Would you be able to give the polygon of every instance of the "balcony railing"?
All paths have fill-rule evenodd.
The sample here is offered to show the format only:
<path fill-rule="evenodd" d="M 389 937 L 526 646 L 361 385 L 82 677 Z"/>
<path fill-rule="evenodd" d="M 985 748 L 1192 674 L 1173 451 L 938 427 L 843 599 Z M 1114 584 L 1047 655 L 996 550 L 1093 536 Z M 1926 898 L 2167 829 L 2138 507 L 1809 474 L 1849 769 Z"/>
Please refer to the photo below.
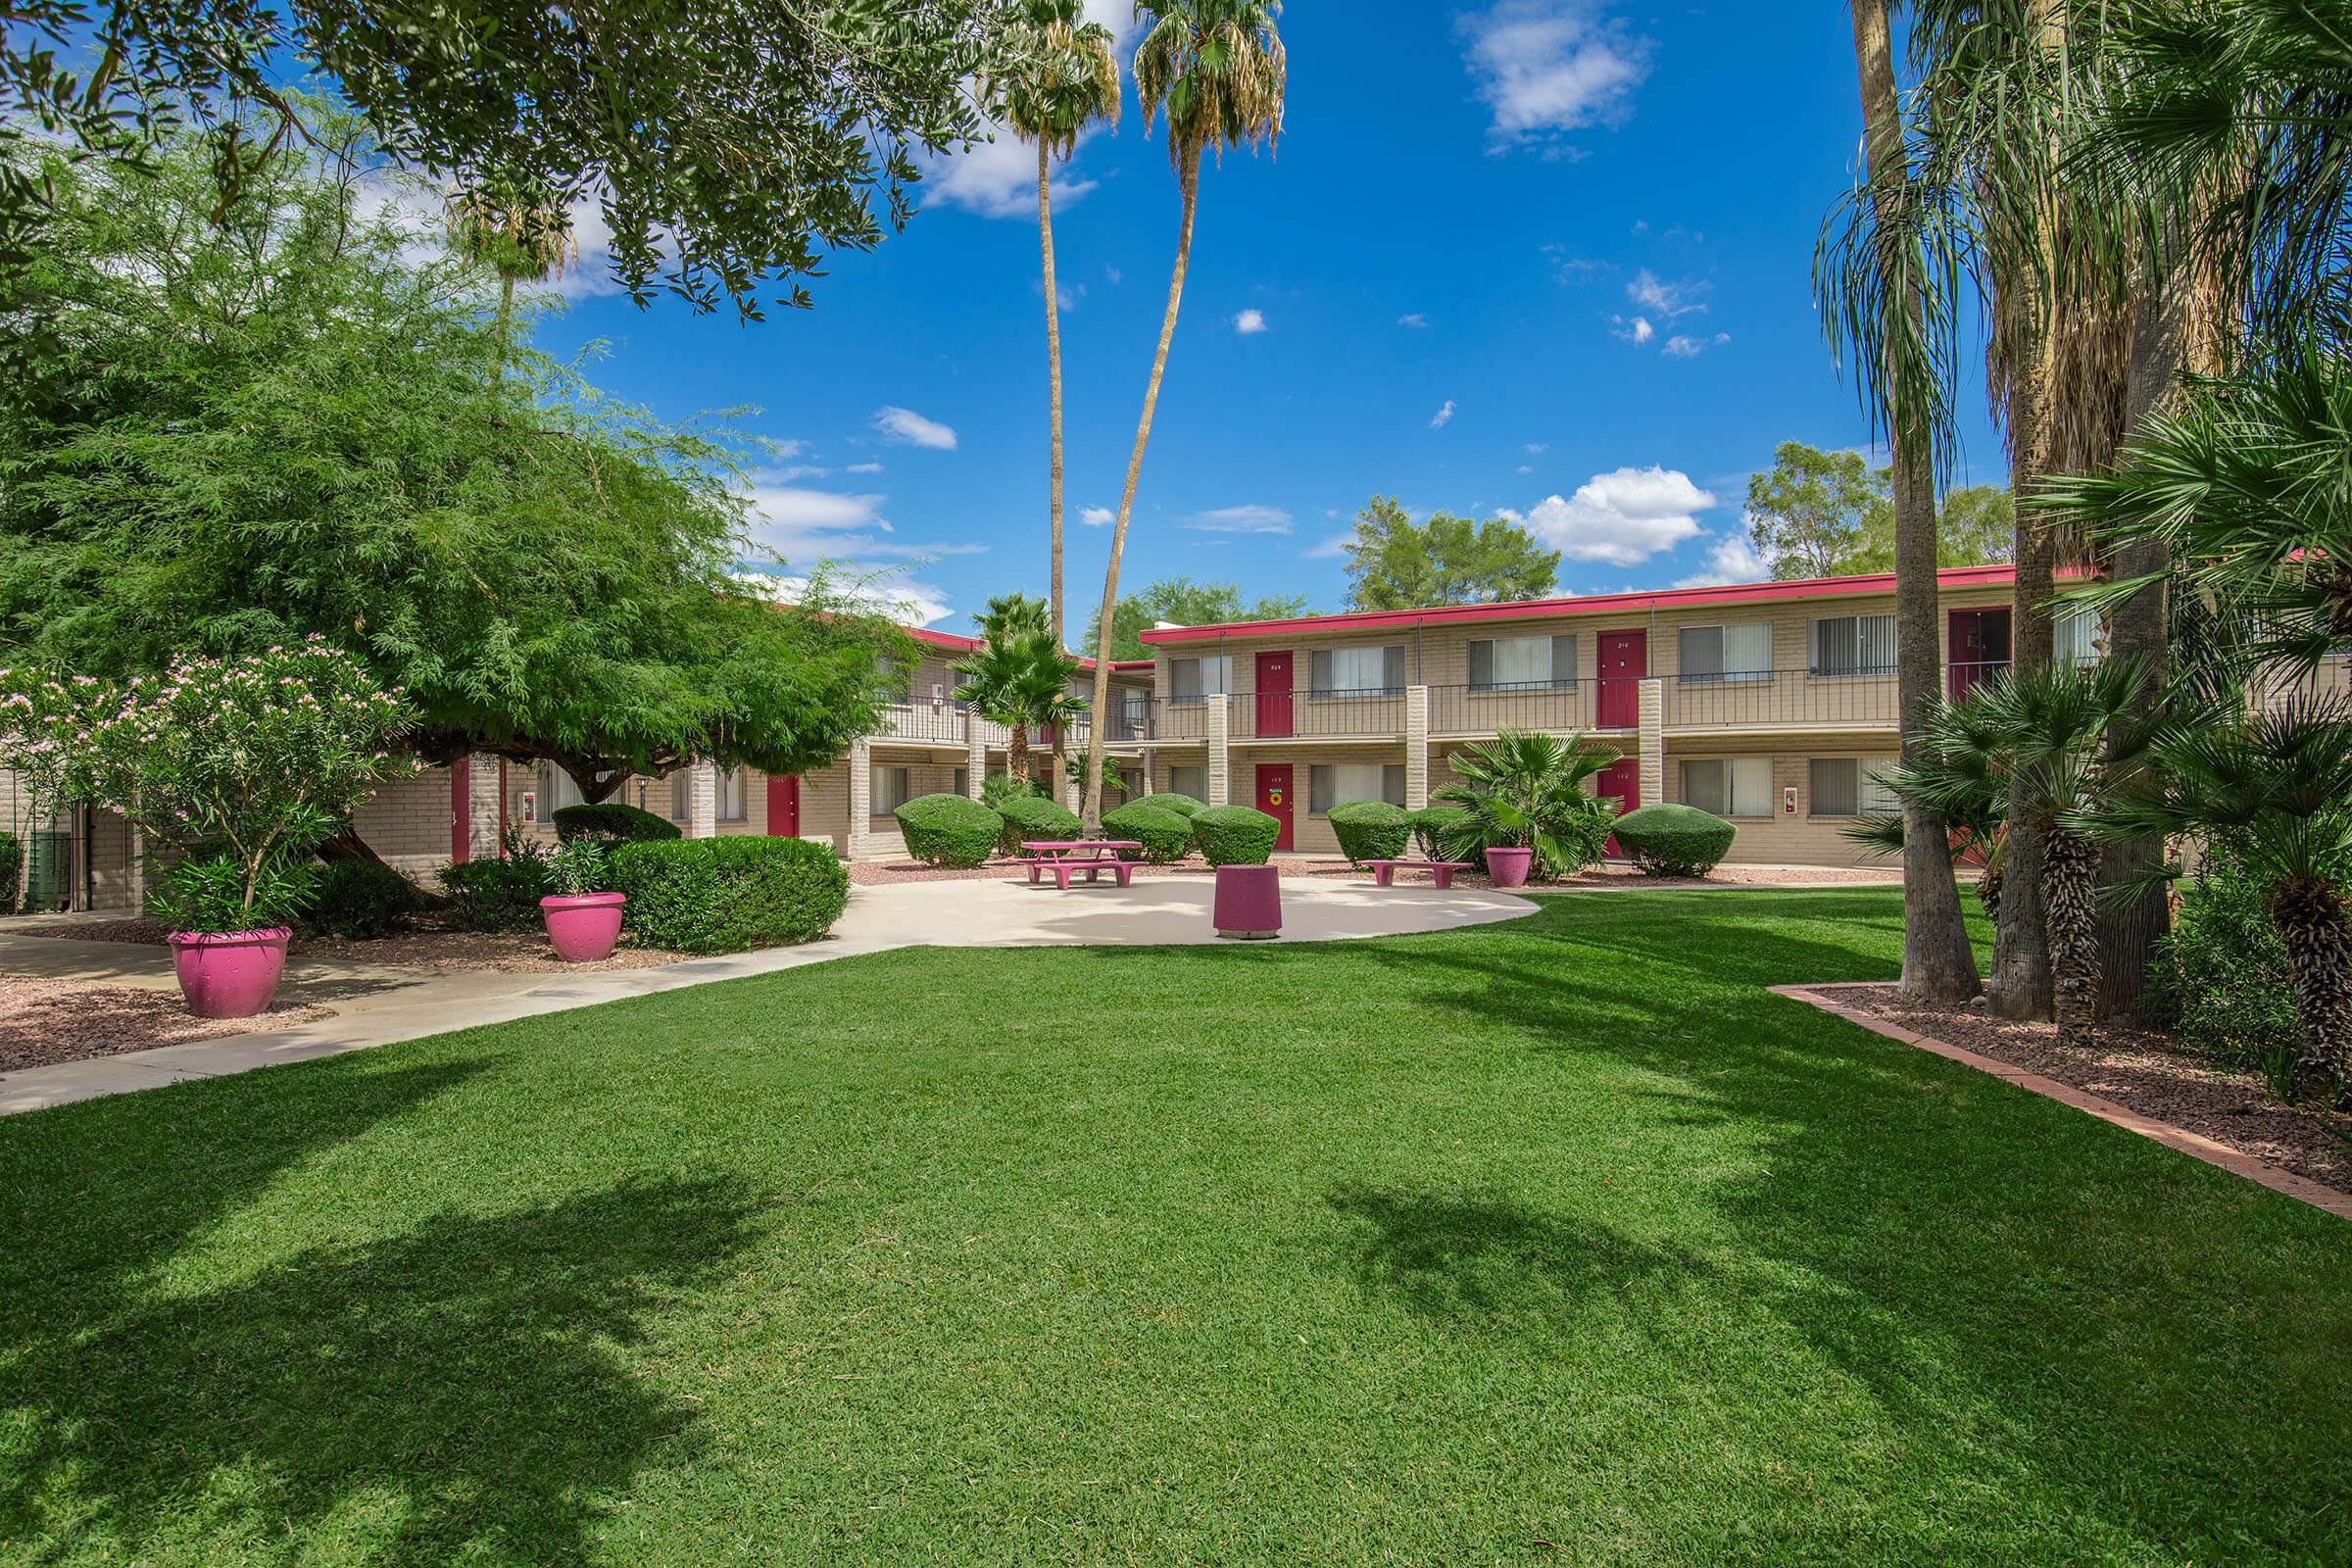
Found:
<path fill-rule="evenodd" d="M 1491 736 L 1504 729 L 1564 733 L 1595 728 L 1600 681 L 1571 681 L 1556 683 L 1500 683 L 1485 685 L 1433 686 L 1429 690 L 1429 726 L 1433 737 Z M 1631 683 L 1611 683 L 1612 718 L 1618 706 L 1624 708 L 1624 726 L 1638 724 L 1638 695 Z"/>
<path fill-rule="evenodd" d="M 1804 729 L 1827 730 L 1894 728 L 1898 715 L 1897 677 L 1890 671 L 1836 673 L 1799 668 L 1665 678 L 1662 683 L 1663 726 L 1667 731 Z"/>
<path fill-rule="evenodd" d="M 874 739 L 895 739 L 918 743 L 962 745 L 966 743 L 968 715 L 952 703 L 926 703 L 886 706 Z"/>
<path fill-rule="evenodd" d="M 1404 733 L 1405 692 L 1400 688 L 1353 691 L 1239 692 L 1231 697 L 1231 737 L 1238 740 L 1380 738 L 1400 736 Z"/>

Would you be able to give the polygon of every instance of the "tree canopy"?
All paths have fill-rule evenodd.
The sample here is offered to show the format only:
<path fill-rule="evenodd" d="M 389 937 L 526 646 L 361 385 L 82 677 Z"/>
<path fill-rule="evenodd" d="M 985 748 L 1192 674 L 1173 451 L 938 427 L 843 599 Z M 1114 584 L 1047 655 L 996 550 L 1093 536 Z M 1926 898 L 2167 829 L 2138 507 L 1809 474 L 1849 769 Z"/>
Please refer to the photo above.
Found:
<path fill-rule="evenodd" d="M 34 367 L 0 402 L 0 651 L 100 676 L 161 668 L 184 654 L 239 655 L 323 632 L 416 704 L 419 754 L 437 761 L 476 750 L 558 762 L 596 800 L 632 771 L 662 772 L 693 757 L 789 773 L 826 764 L 871 726 L 886 692 L 883 657 L 909 653 L 902 632 L 816 590 L 798 606 L 774 605 L 745 583 L 741 467 L 724 433 L 660 425 L 503 334 L 494 272 L 448 253 L 438 224 L 381 201 L 359 126 L 345 120 L 319 126 L 329 157 L 271 162 L 212 223 L 214 177 L 205 149 L 186 138 L 162 150 L 155 172 L 58 164 L 35 303 L 0 318 L 11 354 Z"/>
<path fill-rule="evenodd" d="M 799 306 L 825 251 L 868 249 L 880 239 L 876 195 L 894 224 L 905 221 L 918 175 L 912 152 L 965 146 L 983 131 L 964 78 L 999 61 L 1010 0 L 710 0 L 690 7 L 650 0 L 549 7 L 534 0 L 474 0 L 457 7 L 371 0 L 28 0 L 11 7 L 0 53 L 0 156 L 42 144 L 102 162 L 143 162 L 200 129 L 213 155 L 216 205 L 318 136 L 319 109 L 279 85 L 310 71 L 324 75 L 393 156 L 439 178 L 543 187 L 559 201 L 594 204 L 612 234 L 612 270 L 641 302 L 658 283 L 705 309 L 723 299 L 756 316 L 765 289 Z M 22 157 L 0 157 L 0 263 L 35 256 L 26 226 L 45 203 L 42 182 Z M 86 43 L 93 63 L 78 70 L 71 51 Z"/>
<path fill-rule="evenodd" d="M 1776 580 L 1797 580 L 1893 570 L 1894 524 L 1889 467 L 1872 467 L 1858 451 L 1828 452 L 1791 440 L 1776 447 L 1774 468 L 1750 476 L 1745 510 L 1753 544 L 1772 563 Z M 1946 492 L 1937 514 L 1937 565 L 1942 568 L 2009 561 L 2014 549 L 2014 509 L 2008 490 L 1998 486 L 1972 486 Z"/>
<path fill-rule="evenodd" d="M 1554 588 L 1560 553 L 1544 550 L 1529 532 L 1505 516 L 1479 522 L 1438 511 L 1416 524 L 1394 496 L 1374 496 L 1356 514 L 1353 537 L 1347 545 L 1353 610 L 1395 610 L 1430 606 L 1514 601 L 1544 597 Z"/>
<path fill-rule="evenodd" d="M 1120 599 L 1114 612 L 1112 657 L 1118 660 L 1149 658 L 1152 650 L 1141 641 L 1141 633 L 1163 621 L 1183 625 L 1200 625 L 1230 621 L 1290 619 L 1308 612 L 1305 596 L 1264 596 L 1246 602 L 1238 585 L 1231 583 L 1197 583 L 1187 576 L 1154 582 L 1136 594 Z"/>

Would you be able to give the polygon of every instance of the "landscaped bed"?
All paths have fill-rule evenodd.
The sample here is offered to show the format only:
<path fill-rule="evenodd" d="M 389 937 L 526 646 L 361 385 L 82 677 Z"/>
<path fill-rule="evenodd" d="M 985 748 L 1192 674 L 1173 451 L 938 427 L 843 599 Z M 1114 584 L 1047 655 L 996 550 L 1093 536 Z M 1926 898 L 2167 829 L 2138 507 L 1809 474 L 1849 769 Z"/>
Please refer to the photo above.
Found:
<path fill-rule="evenodd" d="M 415 917 L 412 929 L 376 938 L 349 939 L 299 933 L 289 946 L 290 958 L 415 968 L 425 971 L 581 972 L 647 967 L 682 961 L 687 955 L 656 949 L 620 947 L 607 959 L 570 963 L 558 958 L 542 931 L 484 932 L 464 930 L 446 915 L 426 914 Z M 10 935 L 163 946 L 167 932 L 161 924 L 144 918 L 128 917 L 117 920 L 62 920 L 51 922 L 18 922 L 4 929 Z"/>
<path fill-rule="evenodd" d="M 0 1120 L 0 1552 L 49 1564 L 942 1562 L 2342 1563 L 2352 1535 L 2352 1234 L 2341 1220 L 1988 1076 L 1767 993 L 1768 984 L 1889 979 L 1899 956 L 1899 894 L 1834 891 L 1550 898 L 1535 917 L 1426 937 L 1296 947 L 901 951 Z"/>
<path fill-rule="evenodd" d="M 280 1028 L 331 1016 L 334 1009 L 323 1005 L 283 1005 L 254 1017 L 213 1020 L 194 1016 L 176 990 L 156 990 L 0 972 L 0 1073 L 258 1030 Z"/>

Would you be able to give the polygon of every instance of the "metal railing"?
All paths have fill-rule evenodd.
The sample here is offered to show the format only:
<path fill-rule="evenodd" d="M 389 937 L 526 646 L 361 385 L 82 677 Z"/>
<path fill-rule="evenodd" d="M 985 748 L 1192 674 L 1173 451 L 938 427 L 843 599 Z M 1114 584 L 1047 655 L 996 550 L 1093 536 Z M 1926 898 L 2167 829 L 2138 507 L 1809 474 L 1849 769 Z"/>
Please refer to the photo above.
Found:
<path fill-rule="evenodd" d="M 884 708 L 874 738 L 903 740 L 923 743 L 962 745 L 966 743 L 969 715 L 953 703 L 927 703 L 894 705 Z"/>
<path fill-rule="evenodd" d="M 1492 736 L 1504 729 L 1564 733 L 1595 728 L 1600 681 L 1572 681 L 1557 683 L 1503 683 L 1429 687 L 1429 724 L 1432 737 Z M 1612 718 L 1618 706 L 1623 707 L 1626 726 L 1638 723 L 1638 698 L 1635 690 L 1618 691 L 1611 688 Z"/>
<path fill-rule="evenodd" d="M 1824 673 L 1798 668 L 1701 676 L 1669 677 L 1662 680 L 1663 727 L 1669 731 L 1798 729 L 1893 729 L 1898 715 L 1898 684 L 1893 672 Z"/>
<path fill-rule="evenodd" d="M 1298 691 L 1283 693 L 1235 692 L 1231 699 L 1231 735 L 1238 740 L 1401 737 L 1405 726 L 1405 693 L 1402 687 L 1363 691 Z"/>

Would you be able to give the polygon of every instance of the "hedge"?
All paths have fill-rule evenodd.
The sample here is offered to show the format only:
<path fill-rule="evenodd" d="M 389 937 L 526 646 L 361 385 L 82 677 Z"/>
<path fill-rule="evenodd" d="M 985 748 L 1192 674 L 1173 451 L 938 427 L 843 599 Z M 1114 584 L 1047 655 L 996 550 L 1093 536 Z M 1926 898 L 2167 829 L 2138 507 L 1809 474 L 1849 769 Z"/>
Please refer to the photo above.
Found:
<path fill-rule="evenodd" d="M 848 872 L 829 848 L 793 837 L 744 836 L 624 844 L 613 852 L 609 864 L 613 890 L 624 894 L 623 928 L 642 946 L 698 954 L 732 953 L 811 940 L 826 933 L 847 905 Z"/>
<path fill-rule="evenodd" d="M 1189 818 L 1197 814 L 1206 807 L 1203 803 L 1188 795 L 1174 792 L 1165 792 L 1137 798 L 1140 804 L 1148 804 Z"/>
<path fill-rule="evenodd" d="M 405 926 L 409 919 L 423 908 L 425 901 L 417 888 L 390 866 L 371 860 L 331 861 L 318 868 L 315 900 L 303 922 L 314 931 L 336 938 L 368 939 L 385 936 Z"/>
<path fill-rule="evenodd" d="M 911 799 L 893 811 L 902 829 L 909 856 L 929 865 L 962 868 L 981 866 L 996 850 L 1005 825 L 1003 816 L 986 806 L 961 794 L 942 793 Z"/>
<path fill-rule="evenodd" d="M 22 840 L 14 833 L 0 831 L 0 915 L 15 913 L 24 860 L 24 850 Z"/>
<path fill-rule="evenodd" d="M 1327 814 L 1342 851 L 1353 865 L 1370 859 L 1401 858 L 1412 833 L 1412 816 L 1405 809 L 1384 801 L 1358 801 L 1335 805 Z"/>
<path fill-rule="evenodd" d="M 1193 846 L 1192 824 L 1187 815 L 1158 806 L 1154 797 L 1119 808 L 1103 815 L 1102 825 L 1109 837 L 1139 841 L 1145 846 L 1139 858 L 1151 864 L 1166 864 L 1181 860 L 1189 855 Z M 1131 858 L 1136 852 L 1122 852 Z"/>
<path fill-rule="evenodd" d="M 1048 799 L 1015 797 L 1004 799 L 997 808 L 1004 821 L 1001 848 L 1005 855 L 1022 855 L 1022 842 L 1028 840 L 1073 840 L 1081 830 L 1081 820 L 1076 814 Z"/>
<path fill-rule="evenodd" d="M 1463 808 L 1447 804 L 1430 806 L 1409 813 L 1409 823 L 1414 845 L 1423 858 L 1446 859 L 1445 845 L 1448 836 L 1470 821 L 1472 813 Z"/>
<path fill-rule="evenodd" d="M 1641 808 L 1617 817 L 1612 830 L 1617 842 L 1642 872 L 1652 875 L 1702 876 L 1712 870 L 1732 846 L 1737 830 L 1732 823 L 1696 808 L 1675 804 L 1660 804 Z"/>
<path fill-rule="evenodd" d="M 1248 807 L 1230 806 L 1204 808 L 1191 818 L 1193 839 L 1211 865 L 1267 863 L 1279 836 L 1281 824 L 1275 817 Z"/>
<path fill-rule="evenodd" d="M 510 830 L 502 839 L 502 854 L 444 866 L 438 874 L 442 888 L 453 901 L 462 927 L 474 931 L 523 930 L 540 925 L 539 900 L 554 890 L 547 853 L 538 842 Z"/>
<path fill-rule="evenodd" d="M 678 825 L 654 813 L 620 802 L 569 805 L 555 810 L 550 817 L 560 839 L 566 842 L 584 836 L 621 842 L 674 841 L 682 836 Z"/>

